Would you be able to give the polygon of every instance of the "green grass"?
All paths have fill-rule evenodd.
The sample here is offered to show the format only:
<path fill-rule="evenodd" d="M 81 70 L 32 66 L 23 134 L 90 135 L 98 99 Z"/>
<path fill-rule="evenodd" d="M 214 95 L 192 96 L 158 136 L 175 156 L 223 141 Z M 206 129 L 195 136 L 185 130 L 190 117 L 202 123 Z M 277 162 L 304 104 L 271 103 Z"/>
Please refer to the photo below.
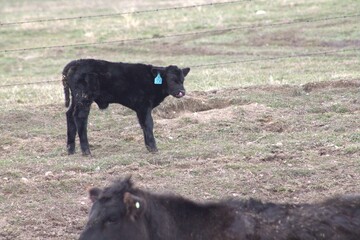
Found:
<path fill-rule="evenodd" d="M 0 75 L 4 84 L 60 79 L 61 68 L 69 61 L 81 57 L 89 57 L 102 58 L 117 61 L 144 62 L 162 65 L 174 64 L 190 66 L 194 65 L 292 54 L 327 50 L 342 47 L 355 47 L 359 45 L 355 41 L 359 36 L 359 31 L 354 31 L 358 18 L 347 18 L 334 20 L 306 23 L 238 30 L 214 35 L 202 35 L 161 39 L 151 41 L 129 42 L 122 44 L 103 44 L 84 47 L 72 47 L 4 53 L 0 54 Z M 205 30 L 289 21 L 296 19 L 319 18 L 346 15 L 359 6 L 358 2 L 349 0 L 339 3 L 335 1 L 324 1 L 312 3 L 304 1 L 297 1 L 294 6 L 288 4 L 268 3 L 264 1 L 250 2 L 188 9 L 184 9 L 99 18 L 93 18 L 4 26 L 0 28 L 0 33 L 3 39 L 1 49 L 12 49 L 108 41 L 137 38 L 178 34 Z M 310 81 L 337 80 L 343 77 L 359 77 L 358 65 L 359 61 L 358 52 L 313 57 L 260 61 L 215 67 L 205 67 L 194 69 L 189 76 L 188 87 L 193 90 L 206 90 L 238 86 L 265 84 L 301 84 Z M 4 22 L 18 21 L 41 18 L 68 17 L 87 15 L 87 11 L 91 11 L 91 15 L 113 13 L 117 6 L 107 9 L 103 7 L 96 9 L 84 7 L 82 3 L 74 4 L 74 9 L 69 9 L 68 5 L 49 1 L 37 2 L 40 9 L 55 5 L 51 11 L 44 11 L 40 17 L 29 11 L 25 15 L 23 11 L 35 8 L 30 2 L 15 3 L 2 6 L 10 15 L 2 15 Z M 267 14 L 257 15 L 256 10 L 265 10 Z M 143 6 L 137 4 L 138 9 L 149 8 L 145 2 Z M 77 7 L 82 9 L 81 13 L 76 11 Z M 88 6 L 98 5 L 95 1 Z M 195 3 L 187 2 L 189 6 Z M 17 4 L 22 6 L 17 10 Z M 120 7 L 116 12 L 122 12 Z M 0 98 L 7 98 L 1 94 Z M 54 89 L 59 88 L 54 84 Z"/>

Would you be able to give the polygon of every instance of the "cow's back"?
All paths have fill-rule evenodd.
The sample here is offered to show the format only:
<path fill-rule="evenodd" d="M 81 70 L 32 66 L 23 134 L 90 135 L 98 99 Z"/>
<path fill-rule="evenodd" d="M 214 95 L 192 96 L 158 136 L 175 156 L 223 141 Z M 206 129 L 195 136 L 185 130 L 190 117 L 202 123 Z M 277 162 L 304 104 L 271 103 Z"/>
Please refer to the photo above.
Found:
<path fill-rule="evenodd" d="M 66 65 L 63 72 L 67 77 L 68 84 L 71 90 L 80 84 L 84 85 L 89 85 L 89 87 L 98 86 L 96 89 L 91 89 L 91 95 L 96 96 L 93 100 L 98 104 L 100 108 L 106 108 L 111 103 L 119 103 L 133 109 L 141 105 L 144 99 L 150 99 L 154 107 L 158 105 L 166 96 L 161 93 L 161 87 L 153 84 L 153 77 L 151 71 L 152 66 L 144 64 L 137 64 L 118 62 L 111 62 L 103 60 L 89 59 L 78 59 L 80 60 L 75 60 Z M 92 79 L 90 84 L 88 79 Z"/>
<path fill-rule="evenodd" d="M 327 201 L 314 204 L 285 204 L 263 203 L 259 201 L 251 199 L 247 201 L 235 202 L 230 203 L 237 213 L 238 213 L 233 224 L 229 230 L 233 235 L 243 236 L 238 239 L 324 239 L 351 240 L 360 239 L 360 197 L 348 197 L 334 198 Z"/>
<path fill-rule="evenodd" d="M 88 74 L 99 74 L 99 76 L 106 74 L 109 70 L 110 66 L 116 64 L 114 63 L 103 60 L 87 59 L 80 59 L 78 60 L 74 60 L 67 64 L 64 69 L 63 71 L 63 75 L 67 75 L 70 78 L 74 78 L 74 74 L 76 77 L 80 77 L 81 75 Z"/>
<path fill-rule="evenodd" d="M 78 59 L 80 60 L 75 60 L 66 65 L 63 72 L 65 73 L 75 74 L 79 77 L 85 74 L 97 74 L 101 82 L 104 87 L 115 87 L 121 83 L 139 89 L 145 89 L 151 87 L 153 84 L 153 77 L 151 73 L 152 65 L 141 64 L 137 64 L 118 62 L 111 62 L 103 60 L 87 59 Z"/>

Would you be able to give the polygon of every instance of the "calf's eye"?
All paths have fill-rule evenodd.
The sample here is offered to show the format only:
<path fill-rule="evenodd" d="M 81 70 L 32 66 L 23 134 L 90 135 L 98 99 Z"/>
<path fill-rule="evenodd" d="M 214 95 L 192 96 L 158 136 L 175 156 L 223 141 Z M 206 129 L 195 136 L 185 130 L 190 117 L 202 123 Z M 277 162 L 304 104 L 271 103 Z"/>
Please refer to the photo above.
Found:
<path fill-rule="evenodd" d="M 114 223 L 118 221 L 118 216 L 114 215 L 109 217 L 108 216 L 107 221 L 109 223 Z"/>

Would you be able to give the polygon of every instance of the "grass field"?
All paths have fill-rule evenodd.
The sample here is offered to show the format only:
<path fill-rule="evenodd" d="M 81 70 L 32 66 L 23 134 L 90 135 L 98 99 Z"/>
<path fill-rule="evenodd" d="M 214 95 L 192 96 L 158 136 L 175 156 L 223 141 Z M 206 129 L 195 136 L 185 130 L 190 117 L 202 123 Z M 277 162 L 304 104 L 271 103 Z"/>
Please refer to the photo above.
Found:
<path fill-rule="evenodd" d="M 93 186 L 103 186 L 117 178 L 131 173 L 138 186 L 160 192 L 174 192 L 199 200 L 227 197 L 257 198 L 279 202 L 313 202 L 338 194 L 360 193 L 360 130 L 359 126 L 360 106 L 360 44 L 359 17 L 354 16 L 360 8 L 360 2 L 355 0 L 318 0 L 240 1 L 236 3 L 172 10 L 126 14 L 115 16 L 15 24 L 5 24 L 40 19 L 67 18 L 148 10 L 209 3 L 211 1 L 114 1 L 15 0 L 11 1 L 0 0 L 0 128 L 0 239 L 77 239 L 85 223 L 90 205 L 86 190 Z M 64 65 L 73 59 L 90 57 L 114 61 L 141 62 L 164 66 L 172 64 L 192 68 L 185 82 L 188 94 L 181 100 L 169 98 L 154 111 L 155 133 L 160 153 L 150 155 L 144 147 L 142 134 L 134 113 L 120 105 L 112 105 L 104 112 L 93 106 L 89 121 L 89 136 L 93 158 L 84 157 L 78 152 L 72 156 L 66 155 L 66 124 L 61 72 Z M 331 51 L 332 53 L 298 57 L 296 55 Z M 150 38 L 146 40 L 122 41 L 120 40 Z M 61 46 L 89 43 L 81 46 Z M 59 46 L 41 49 L 28 48 Z M 234 64 L 216 64 L 230 61 Z M 42 84 L 27 83 L 50 81 Z"/>

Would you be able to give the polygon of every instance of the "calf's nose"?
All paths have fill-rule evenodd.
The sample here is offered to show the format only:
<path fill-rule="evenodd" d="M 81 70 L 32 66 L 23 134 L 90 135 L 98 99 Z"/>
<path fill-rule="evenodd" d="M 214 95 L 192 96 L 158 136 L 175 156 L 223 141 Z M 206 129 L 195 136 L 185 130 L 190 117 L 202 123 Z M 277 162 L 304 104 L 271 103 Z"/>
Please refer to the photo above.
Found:
<path fill-rule="evenodd" d="M 180 98 L 184 96 L 185 96 L 185 91 L 181 90 L 180 90 L 178 94 L 177 93 L 176 97 Z"/>

